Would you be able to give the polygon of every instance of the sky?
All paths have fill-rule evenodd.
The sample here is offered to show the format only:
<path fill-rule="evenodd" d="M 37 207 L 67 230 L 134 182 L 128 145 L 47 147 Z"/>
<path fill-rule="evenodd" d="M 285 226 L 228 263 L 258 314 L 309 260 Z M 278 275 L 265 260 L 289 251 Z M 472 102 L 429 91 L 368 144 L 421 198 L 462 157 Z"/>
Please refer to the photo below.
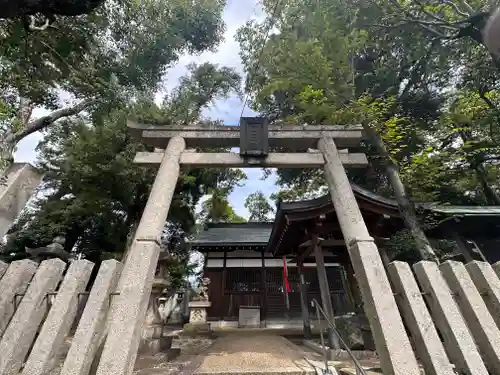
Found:
<path fill-rule="evenodd" d="M 234 37 L 237 29 L 251 19 L 260 19 L 263 15 L 258 0 L 228 0 L 223 16 L 226 26 L 225 39 L 220 45 L 216 52 L 208 52 L 198 55 L 185 55 L 181 57 L 177 64 L 168 70 L 162 86 L 168 91 L 177 86 L 179 80 L 187 71 L 187 66 L 194 62 L 198 63 L 209 62 L 234 68 L 243 75 L 243 69 L 239 53 L 239 46 Z M 236 188 L 228 199 L 238 215 L 248 218 L 248 212 L 244 206 L 245 197 L 259 189 L 268 197 L 276 190 L 275 185 L 276 178 L 273 174 L 265 180 L 259 180 L 263 172 L 259 169 L 243 169 L 248 178 L 243 186 Z M 239 118 L 243 107 L 243 101 L 235 95 L 227 99 L 215 102 L 214 106 L 205 111 L 203 115 L 210 118 L 223 120 L 226 125 L 238 125 Z M 36 162 L 37 154 L 35 149 L 42 136 L 39 132 L 27 137 L 20 142 L 15 155 L 15 162 Z M 257 115 L 246 106 L 242 116 L 252 116 Z M 34 118 L 47 113 L 42 108 L 33 112 Z"/>

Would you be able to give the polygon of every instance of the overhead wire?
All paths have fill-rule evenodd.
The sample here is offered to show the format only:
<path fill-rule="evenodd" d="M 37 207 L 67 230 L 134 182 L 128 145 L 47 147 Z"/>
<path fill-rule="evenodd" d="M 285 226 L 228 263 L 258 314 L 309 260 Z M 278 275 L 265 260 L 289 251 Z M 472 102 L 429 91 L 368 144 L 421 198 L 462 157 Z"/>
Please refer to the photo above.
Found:
<path fill-rule="evenodd" d="M 260 65 L 264 50 L 271 30 L 274 26 L 276 16 L 279 5 L 282 0 L 276 0 L 271 15 L 271 21 L 267 29 L 263 39 L 260 51 L 258 55 L 257 61 L 254 67 L 253 71 Z M 244 99 L 242 109 L 239 118 L 239 126 L 241 123 L 241 117 L 242 117 L 247 104 L 248 103 L 249 95 L 247 92 Z M 248 74 L 248 78 L 247 80 L 248 84 L 251 88 L 252 77 L 253 78 L 252 70 L 250 70 Z"/>

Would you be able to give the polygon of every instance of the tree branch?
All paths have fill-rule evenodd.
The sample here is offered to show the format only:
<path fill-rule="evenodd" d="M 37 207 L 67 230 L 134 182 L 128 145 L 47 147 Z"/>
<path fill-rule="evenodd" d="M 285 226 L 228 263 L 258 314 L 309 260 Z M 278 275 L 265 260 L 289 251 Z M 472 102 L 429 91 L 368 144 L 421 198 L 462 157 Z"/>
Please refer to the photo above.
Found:
<path fill-rule="evenodd" d="M 415 1 L 419 6 L 422 12 L 428 16 L 441 24 L 450 24 L 450 22 L 442 18 L 437 16 L 438 15 L 433 14 L 425 9 L 425 5 L 420 2 L 421 1 L 416 0 Z"/>
<path fill-rule="evenodd" d="M 474 8 L 465 0 L 460 0 L 459 2 L 462 6 L 462 7 L 466 9 L 469 14 L 474 14 L 475 12 Z"/>
<path fill-rule="evenodd" d="M 407 22 L 414 23 L 418 24 L 422 26 L 433 26 L 431 27 L 437 26 L 450 29 L 457 29 L 460 27 L 456 24 L 450 23 L 451 22 L 431 21 L 421 20 L 414 18 L 404 18 L 403 20 Z"/>
<path fill-rule="evenodd" d="M 76 115 L 90 106 L 97 103 L 99 101 L 96 99 L 88 99 L 81 102 L 73 106 L 63 108 L 29 122 L 24 129 L 16 133 L 11 134 L 6 137 L 6 143 L 17 143 L 24 138 L 29 135 L 37 131 L 43 130 L 45 128 L 61 118 Z"/>
<path fill-rule="evenodd" d="M 467 18 L 471 16 L 472 14 L 467 13 L 459 9 L 459 7 L 451 0 L 442 0 L 435 5 L 445 4 L 448 5 L 454 10 L 456 14 Z"/>
<path fill-rule="evenodd" d="M 403 19 L 403 20 L 407 22 L 415 23 L 432 34 L 440 38 L 448 38 L 450 37 L 440 32 L 433 27 L 430 26 L 440 26 L 435 22 L 426 22 L 420 21 L 414 18 L 408 10 L 403 7 L 395 0 L 390 0 L 390 2 L 402 12 L 407 17 Z"/>
<path fill-rule="evenodd" d="M 479 162 L 483 163 L 495 161 L 500 161 L 500 155 L 498 156 L 492 156 L 481 158 L 483 159 Z"/>

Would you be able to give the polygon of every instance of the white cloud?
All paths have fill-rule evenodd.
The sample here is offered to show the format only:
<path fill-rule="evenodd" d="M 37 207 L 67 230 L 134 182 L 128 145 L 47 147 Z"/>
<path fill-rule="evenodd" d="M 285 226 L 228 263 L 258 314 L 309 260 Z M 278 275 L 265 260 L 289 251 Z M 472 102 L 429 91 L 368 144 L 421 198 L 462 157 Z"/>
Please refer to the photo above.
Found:
<path fill-rule="evenodd" d="M 207 52 L 197 55 L 188 55 L 182 56 L 176 65 L 168 70 L 163 85 L 164 90 L 169 91 L 177 85 L 179 80 L 187 71 L 187 66 L 191 63 L 202 63 L 206 61 L 233 68 L 243 74 L 243 68 L 239 54 L 239 46 L 234 37 L 237 29 L 249 20 L 262 18 L 263 14 L 258 0 L 228 0 L 223 16 L 226 24 L 225 40 L 215 52 Z M 244 187 L 237 187 L 230 197 L 230 201 L 238 215 L 248 218 L 248 212 L 244 207 L 244 199 L 250 194 L 258 190 L 262 191 L 268 196 L 275 191 L 275 176 L 271 176 L 265 181 L 258 180 L 262 173 L 260 169 L 244 169 L 249 178 Z M 225 100 L 219 100 L 213 106 L 204 111 L 204 116 L 215 119 L 222 119 L 226 125 L 234 125 L 238 124 L 243 105 L 242 100 L 235 95 Z M 35 148 L 44 135 L 38 132 L 27 137 L 20 142 L 14 160 L 21 162 L 35 162 L 37 157 Z M 245 117 L 255 115 L 253 111 L 246 107 L 244 113 Z M 40 109 L 33 116 L 40 117 L 48 112 Z"/>

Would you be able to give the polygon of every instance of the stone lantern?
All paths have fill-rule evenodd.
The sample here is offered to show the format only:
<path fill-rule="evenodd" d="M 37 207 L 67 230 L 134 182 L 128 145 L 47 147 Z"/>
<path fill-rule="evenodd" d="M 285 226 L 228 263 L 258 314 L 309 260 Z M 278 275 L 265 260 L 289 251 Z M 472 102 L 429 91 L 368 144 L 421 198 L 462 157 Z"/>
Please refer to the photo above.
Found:
<path fill-rule="evenodd" d="M 160 309 L 165 303 L 168 297 L 168 289 L 171 283 L 166 279 L 167 267 L 170 257 L 164 249 L 160 254 L 156 273 L 154 278 L 144 325 L 143 326 L 142 337 L 139 351 L 149 355 L 153 355 L 171 347 L 172 336 L 164 336 L 165 317 L 161 314 Z"/>
<path fill-rule="evenodd" d="M 65 237 L 61 236 L 58 236 L 53 239 L 52 243 L 45 247 L 33 248 L 29 248 L 25 247 L 25 251 L 30 255 L 30 259 L 37 263 L 40 263 L 46 260 L 52 259 L 56 258 L 68 263 L 71 257 L 69 252 L 64 249 Z M 56 296 L 56 293 L 49 293 L 47 296 L 47 301 L 49 306 L 52 306 Z"/>
<path fill-rule="evenodd" d="M 25 251 L 30 255 L 30 259 L 38 263 L 39 263 L 45 260 L 56 258 L 63 260 L 64 262 L 68 262 L 70 259 L 70 253 L 64 250 L 65 238 L 62 236 L 58 236 L 54 238 L 52 243 L 45 247 L 35 248 L 29 248 L 25 247 Z"/>

